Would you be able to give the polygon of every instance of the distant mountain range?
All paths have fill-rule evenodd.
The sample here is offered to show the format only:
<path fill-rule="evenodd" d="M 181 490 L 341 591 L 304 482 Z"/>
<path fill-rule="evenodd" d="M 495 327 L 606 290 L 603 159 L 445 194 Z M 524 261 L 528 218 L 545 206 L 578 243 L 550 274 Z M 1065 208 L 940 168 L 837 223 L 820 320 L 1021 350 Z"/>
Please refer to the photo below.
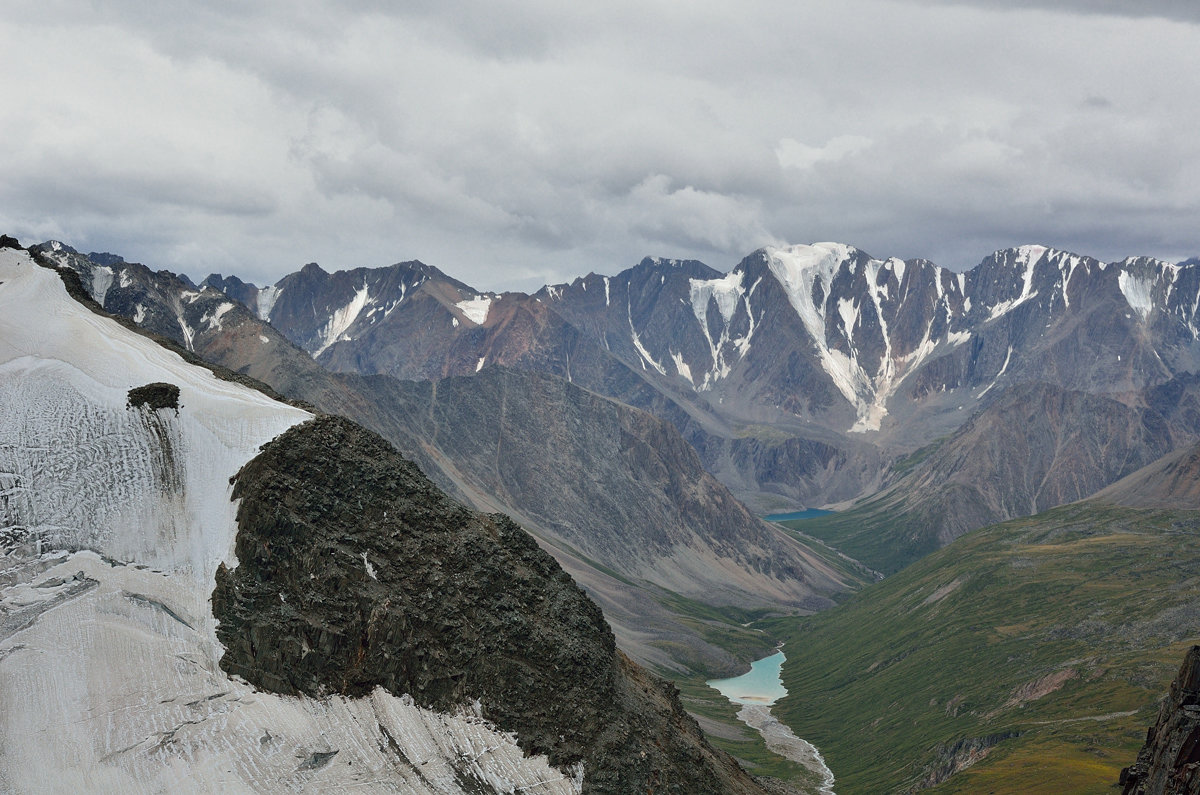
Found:
<path fill-rule="evenodd" d="M 709 471 L 758 512 L 861 501 L 883 490 L 904 494 L 903 514 L 930 526 L 916 539 L 884 539 L 868 562 L 888 571 L 974 527 L 1085 497 L 1200 433 L 1189 374 L 1200 366 L 1200 265 L 1133 257 L 1113 264 L 1036 245 L 998 251 L 967 272 L 954 273 L 924 260 L 876 259 L 848 245 L 822 244 L 757 250 L 725 275 L 697 261 L 648 259 L 611 277 L 592 274 L 530 294 L 481 292 L 419 261 L 329 273 L 312 263 L 264 288 L 214 273 L 193 289 L 141 298 L 128 265 L 111 255 L 76 260 L 92 293 L 107 308 L 192 347 L 230 311 L 205 288 L 224 294 L 335 372 L 421 380 L 473 375 L 491 364 L 549 375 L 653 414 L 675 426 Z M 1100 406 L 1112 422 L 1150 423 L 1119 449 L 1098 442 L 1086 419 Z M 956 440 L 917 472 L 900 484 L 896 461 L 953 434 Z M 1048 389 L 1074 395 L 1053 415 L 1041 413 Z M 1035 483 L 1018 462 L 1031 456 L 1047 467 Z M 1057 430 L 1015 420 L 1029 400 L 1030 411 Z M 973 467 L 993 467 L 989 473 L 965 474 Z M 263 358 L 268 351 L 245 351 L 244 356 Z M 67 250 L 47 243 L 48 254 Z"/>

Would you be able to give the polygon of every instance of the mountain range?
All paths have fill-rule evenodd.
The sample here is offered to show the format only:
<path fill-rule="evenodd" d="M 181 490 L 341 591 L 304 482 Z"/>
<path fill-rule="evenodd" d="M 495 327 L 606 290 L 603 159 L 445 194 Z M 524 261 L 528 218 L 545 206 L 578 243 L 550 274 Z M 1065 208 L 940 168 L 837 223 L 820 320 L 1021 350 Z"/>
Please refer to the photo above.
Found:
<path fill-rule="evenodd" d="M 1120 733 L 1147 721 L 1139 709 L 1170 677 L 1166 663 L 1197 630 L 1185 603 L 1191 568 L 1197 469 L 1200 263 L 1131 258 L 1113 264 L 1036 245 L 998 251 L 962 274 L 919 260 L 879 259 L 840 243 L 765 248 L 724 274 L 696 261 L 648 259 L 614 276 L 589 275 L 530 294 L 481 292 L 419 261 L 330 273 L 312 263 L 264 288 L 215 273 L 200 281 L 51 242 L 30 249 L 40 262 L 59 271 L 74 295 L 197 362 L 206 361 L 304 409 L 344 415 L 383 436 L 455 501 L 515 518 L 599 605 L 619 647 L 637 661 L 683 681 L 736 672 L 784 639 L 789 645 L 783 720 L 824 749 L 846 792 L 1034 786 L 1012 767 L 1036 758 L 1057 771 L 1051 781 L 1114 779 L 1136 746 Z M 306 658 L 266 660 L 231 636 L 222 641 L 244 659 L 232 671 L 259 685 L 314 696 L 359 670 L 336 660 L 339 646 L 300 624 L 296 641 L 273 633 L 288 623 L 287 590 L 262 591 L 250 566 L 217 576 L 224 619 L 270 648 L 329 646 L 312 659 L 324 672 L 300 675 Z M 1049 730 L 1082 711 L 1099 723 L 1092 746 L 1107 761 L 1084 772 L 1080 748 Z M 317 604 L 338 600 L 302 586 L 314 551 L 284 562 L 292 591 Z M 813 506 L 835 507 L 837 513 L 780 527 L 755 515 Z M 1162 595 L 1131 601 L 1124 571 L 1131 566 Z M 323 525 L 297 509 L 295 533 L 320 539 Z M 243 562 L 272 546 L 274 529 L 237 553 Z M 437 658 L 468 672 L 496 661 L 465 662 L 449 647 Z M 884 727 L 870 708 L 887 700 L 883 690 L 897 692 Z M 523 709 L 500 705 L 490 718 L 532 719 Z M 580 760 L 549 745 L 531 745 L 557 762 Z M 926 687 L 912 677 L 946 665 L 951 668 Z M 518 736 L 545 734 L 546 728 L 523 723 Z"/>
<path fill-rule="evenodd" d="M 1193 377 L 1200 360 L 1200 266 L 1135 257 L 1112 263 L 1032 244 L 994 253 L 968 272 L 954 273 L 924 260 L 880 260 L 847 245 L 818 244 L 759 250 L 724 275 L 697 261 L 648 259 L 612 277 L 593 274 L 534 293 L 481 293 L 419 262 L 330 274 L 311 264 L 264 289 L 215 275 L 202 282 L 242 301 L 330 370 L 422 380 L 471 375 L 490 364 L 548 374 L 656 415 L 676 427 L 711 473 L 755 511 L 833 505 L 903 493 L 903 508 L 887 503 L 890 520 L 931 525 L 916 539 L 891 538 L 869 564 L 890 571 L 976 527 L 1083 498 L 1198 435 Z M 896 464 L 936 444 L 941 449 L 903 482 Z M 1104 431 L 1119 425 L 1123 441 L 1112 444 Z M 988 472 L 963 471 L 961 464 L 994 468 Z"/>

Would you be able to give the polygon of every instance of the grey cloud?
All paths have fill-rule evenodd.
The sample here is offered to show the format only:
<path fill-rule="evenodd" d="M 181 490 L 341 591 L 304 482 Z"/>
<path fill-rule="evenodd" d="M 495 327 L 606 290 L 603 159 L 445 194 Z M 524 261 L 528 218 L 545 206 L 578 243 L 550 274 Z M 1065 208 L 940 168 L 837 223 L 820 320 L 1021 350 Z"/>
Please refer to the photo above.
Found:
<path fill-rule="evenodd" d="M 1032 9 L 1071 14 L 1096 14 L 1136 18 L 1154 17 L 1190 23 L 1200 23 L 1200 7 L 1191 0 L 1142 0 L 1138 2 L 1128 2 L 1124 0 L 921 0 L 921 2 L 950 5 L 969 5 L 1006 11 Z"/>
<path fill-rule="evenodd" d="M 424 2 L 104 3 L 21 3 L 0 27 L 0 73 L 14 74 L 16 113 L 0 122 L 1 220 L 22 236 L 54 227 L 81 237 L 81 247 L 106 248 L 195 274 L 220 269 L 263 283 L 314 258 L 331 268 L 422 258 L 482 288 L 623 269 L 645 255 L 694 256 L 727 268 L 755 247 L 776 241 L 845 240 L 881 256 L 924 256 L 954 267 L 974 264 L 993 249 L 1034 239 L 1102 257 L 1187 251 L 1200 205 L 1200 148 L 1189 133 L 1200 121 L 1200 37 L 1167 2 L 1115 24 L 1102 3 L 901 2 L 896 0 L 681 6 L 665 0 L 584 10 L 546 2 L 439 4 Z"/>

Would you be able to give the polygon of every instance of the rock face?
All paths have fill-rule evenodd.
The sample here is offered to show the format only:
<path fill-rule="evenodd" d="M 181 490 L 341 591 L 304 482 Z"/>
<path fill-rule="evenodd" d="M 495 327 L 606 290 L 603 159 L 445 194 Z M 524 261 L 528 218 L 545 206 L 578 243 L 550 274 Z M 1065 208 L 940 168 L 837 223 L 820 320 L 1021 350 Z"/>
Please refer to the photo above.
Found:
<path fill-rule="evenodd" d="M 1200 791 L 1200 646 L 1193 646 L 1187 654 L 1179 672 L 1160 708 L 1157 721 L 1148 731 L 1146 743 L 1141 750 L 1134 765 L 1122 771 L 1120 779 L 1123 795 L 1197 795 Z"/>
<path fill-rule="evenodd" d="M 546 754 L 554 767 L 584 766 L 584 792 L 752 793 L 762 791 L 729 757 L 713 750 L 681 707 L 673 687 L 649 675 L 618 652 L 600 611 L 538 545 L 505 515 L 476 515 L 449 499 L 379 437 L 343 419 L 325 416 L 285 433 L 267 445 L 236 477 L 234 494 L 238 499 L 237 569 L 219 569 L 212 603 L 219 637 L 228 650 L 221 667 L 265 689 L 290 695 L 365 694 L 378 685 L 396 694 L 408 693 L 421 705 L 447 711 L 476 702 L 481 715 L 515 734 L 526 753 Z"/>

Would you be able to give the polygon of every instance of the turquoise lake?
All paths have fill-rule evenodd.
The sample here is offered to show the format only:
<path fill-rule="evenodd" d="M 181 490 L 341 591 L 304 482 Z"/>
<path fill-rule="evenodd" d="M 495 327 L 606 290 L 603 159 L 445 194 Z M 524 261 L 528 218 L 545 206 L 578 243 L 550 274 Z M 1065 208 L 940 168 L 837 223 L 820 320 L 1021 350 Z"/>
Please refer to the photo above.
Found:
<path fill-rule="evenodd" d="M 803 511 L 767 515 L 763 518 L 768 521 L 779 522 L 801 519 L 808 519 L 833 513 L 832 511 L 817 509 L 807 509 Z"/>
<path fill-rule="evenodd" d="M 775 654 L 753 662 L 749 672 L 735 678 L 707 681 L 708 685 L 716 689 L 732 702 L 743 704 L 754 704 L 771 705 L 788 694 L 780 678 L 781 665 L 785 659 L 784 653 L 780 651 Z"/>

